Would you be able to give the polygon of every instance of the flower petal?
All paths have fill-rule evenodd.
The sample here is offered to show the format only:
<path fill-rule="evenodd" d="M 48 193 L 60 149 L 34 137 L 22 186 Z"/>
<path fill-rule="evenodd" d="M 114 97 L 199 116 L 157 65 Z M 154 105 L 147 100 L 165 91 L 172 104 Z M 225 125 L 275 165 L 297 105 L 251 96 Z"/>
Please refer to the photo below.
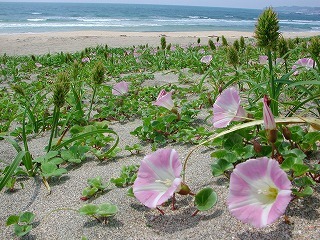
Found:
<path fill-rule="evenodd" d="M 274 118 L 274 117 L 270 108 L 268 105 L 268 100 L 267 96 L 264 96 L 263 101 L 263 116 L 265 128 L 267 130 L 275 130 L 276 128 L 276 124 Z"/>
<path fill-rule="evenodd" d="M 128 83 L 124 81 L 122 81 L 114 85 L 113 89 L 112 90 L 112 94 L 115 95 L 122 95 L 128 92 Z"/>
<path fill-rule="evenodd" d="M 230 211 L 235 217 L 244 222 L 251 224 L 256 227 L 263 227 L 273 222 L 283 214 L 287 206 L 291 200 L 291 184 L 285 172 L 281 169 L 279 163 L 275 160 L 264 157 L 256 159 L 250 159 L 243 163 L 237 165 L 230 177 L 230 187 L 228 199 L 228 207 Z"/>
<path fill-rule="evenodd" d="M 153 104 L 157 106 L 161 106 L 167 108 L 168 110 L 172 110 L 173 106 L 174 108 L 174 103 L 172 99 L 172 94 L 173 92 L 171 91 L 167 93 L 165 90 L 161 90 L 157 98 L 157 99 Z"/>
<path fill-rule="evenodd" d="M 221 94 L 216 100 L 213 106 L 213 110 L 214 114 L 213 119 L 213 126 L 216 128 L 221 128 L 225 127 L 232 121 L 239 121 L 239 119 L 243 119 L 244 115 L 246 114 L 244 109 L 240 106 L 240 102 L 241 100 L 238 91 L 233 87 L 232 87 L 223 91 Z"/>
<path fill-rule="evenodd" d="M 133 187 L 133 191 L 136 198 L 142 203 L 146 206 L 150 208 L 154 208 L 158 205 L 160 205 L 171 197 L 178 187 L 181 182 L 180 174 L 182 170 L 182 166 L 177 153 L 174 149 L 160 149 L 155 152 L 146 156 L 142 161 L 139 169 L 137 178 L 134 183 Z"/>

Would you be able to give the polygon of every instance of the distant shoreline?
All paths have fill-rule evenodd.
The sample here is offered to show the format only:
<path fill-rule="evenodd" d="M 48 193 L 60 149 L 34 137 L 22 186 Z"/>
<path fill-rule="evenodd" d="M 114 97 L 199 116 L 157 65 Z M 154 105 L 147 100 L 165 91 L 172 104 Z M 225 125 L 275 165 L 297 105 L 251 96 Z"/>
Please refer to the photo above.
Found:
<path fill-rule="evenodd" d="M 215 40 L 217 36 L 221 37 L 223 35 L 229 40 L 239 39 L 241 35 L 246 38 L 253 38 L 254 34 L 253 32 L 238 31 L 209 31 L 187 32 L 126 32 L 104 31 L 75 31 L 73 32 L 57 32 L 35 33 L 11 34 L 0 34 L 0 54 L 15 55 L 38 55 L 50 53 L 65 52 L 70 52 L 70 53 L 83 50 L 87 47 L 95 47 L 98 45 L 107 45 L 110 47 L 129 47 L 148 44 L 155 47 L 160 45 L 160 39 L 162 36 L 166 36 L 167 43 L 185 45 L 196 43 L 199 37 L 201 41 L 201 44 L 206 45 L 209 39 Z M 320 36 L 320 31 L 318 32 L 284 32 L 282 33 L 285 38 Z"/>

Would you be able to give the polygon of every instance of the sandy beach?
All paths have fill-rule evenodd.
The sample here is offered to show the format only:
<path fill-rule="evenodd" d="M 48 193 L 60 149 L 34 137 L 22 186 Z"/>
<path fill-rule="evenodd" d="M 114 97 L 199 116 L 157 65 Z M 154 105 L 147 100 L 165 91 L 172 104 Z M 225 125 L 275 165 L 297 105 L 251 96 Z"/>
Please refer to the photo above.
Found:
<path fill-rule="evenodd" d="M 226 201 L 228 195 L 229 181 L 224 177 L 213 177 L 210 170 L 210 166 L 213 160 L 210 156 L 211 151 L 205 148 L 201 148 L 192 154 L 188 164 L 186 181 L 192 190 L 196 192 L 206 186 L 212 187 L 218 194 L 218 204 L 208 211 L 198 213 L 195 217 L 190 216 L 196 209 L 192 197 L 177 196 L 176 210 L 172 211 L 170 206 L 160 207 L 165 211 L 165 215 L 161 215 L 156 209 L 151 210 L 145 207 L 135 199 L 127 196 L 127 188 L 121 188 L 111 187 L 113 189 L 87 202 L 97 204 L 109 202 L 118 205 L 119 213 L 106 224 L 102 224 L 92 218 L 80 215 L 76 212 L 66 209 L 77 209 L 86 203 L 80 200 L 82 190 L 87 186 L 87 179 L 101 176 L 104 181 L 118 177 L 122 167 L 134 164 L 139 164 L 143 157 L 151 152 L 150 145 L 148 144 L 143 147 L 141 154 L 133 155 L 126 151 L 122 151 L 115 160 L 100 162 L 95 159 L 90 158 L 80 166 L 76 165 L 70 166 L 68 173 L 50 183 L 52 191 L 50 195 L 39 177 L 23 180 L 24 190 L 17 185 L 17 190 L 12 193 L 8 191 L 0 193 L 0 239 L 15 239 L 12 233 L 12 227 L 5 227 L 5 221 L 9 215 L 25 211 L 31 211 L 36 214 L 35 224 L 30 234 L 22 239 L 35 240 L 78 240 L 84 237 L 91 240 L 103 239 L 124 240 L 162 240 L 173 239 L 186 240 L 229 239 L 254 240 L 258 239 L 265 240 L 275 239 L 279 240 L 298 239 L 318 240 L 320 227 L 320 204 L 319 187 L 311 197 L 292 202 L 285 212 L 291 222 L 287 224 L 282 216 L 276 222 L 264 228 L 258 229 L 248 224 L 244 224 L 230 214 Z M 118 122 L 110 123 L 110 127 L 119 134 L 120 140 L 119 146 L 123 149 L 125 145 L 131 145 L 141 142 L 129 133 L 141 124 L 141 120 L 137 119 L 124 124 Z M 49 133 L 30 139 L 29 146 L 31 154 L 35 157 L 41 156 L 49 137 Z M 174 74 L 156 73 L 154 80 L 145 82 L 145 84 L 162 84 L 167 83 L 178 84 L 178 76 Z M 0 155 L 2 159 L 13 159 L 16 155 L 15 149 L 7 142 L 1 140 L 0 149 Z M 171 144 L 166 147 L 172 147 L 178 152 L 181 159 L 185 159 L 192 146 L 177 144 Z M 197 117 L 203 121 L 206 116 L 205 111 Z M 210 119 L 205 122 L 206 127 L 211 128 Z"/>
<path fill-rule="evenodd" d="M 37 33 L 15 34 L 0 34 L 0 54 L 15 55 L 22 55 L 41 54 L 63 52 L 70 52 L 80 51 L 87 47 L 94 47 L 98 45 L 107 45 L 110 47 L 128 47 L 148 44 L 150 46 L 159 46 L 161 37 L 165 36 L 168 43 L 185 45 L 191 43 L 195 43 L 199 37 L 202 43 L 206 44 L 210 38 L 224 35 L 228 40 L 239 39 L 241 35 L 246 38 L 253 38 L 254 32 L 222 31 L 186 32 L 122 32 L 100 31 L 76 31 L 74 32 L 59 32 Z M 282 35 L 287 38 L 304 37 L 308 37 L 320 35 L 320 32 L 284 32 Z"/>
<path fill-rule="evenodd" d="M 36 214 L 34 227 L 30 234 L 21 239 L 40 240 L 79 240 L 85 237 L 89 240 L 104 239 L 121 240 L 125 239 L 142 240 L 190 239 L 194 240 L 221 239 L 241 239 L 245 240 L 268 239 L 277 239 L 281 240 L 298 239 L 318 240 L 320 235 L 320 187 L 316 188 L 314 194 L 310 197 L 292 202 L 287 209 L 285 214 L 289 217 L 290 222 L 285 222 L 283 216 L 266 228 L 258 229 L 239 221 L 230 214 L 226 201 L 228 195 L 229 183 L 225 177 L 213 177 L 210 170 L 212 162 L 211 151 L 205 148 L 200 148 L 191 155 L 186 173 L 189 186 L 196 192 L 206 186 L 212 187 L 218 193 L 218 202 L 216 206 L 207 212 L 201 212 L 194 217 L 190 217 L 196 209 L 191 197 L 179 196 L 176 203 L 177 210 L 171 211 L 170 206 L 163 207 L 166 215 L 160 215 L 158 211 L 148 209 L 135 199 L 127 196 L 127 188 L 113 188 L 99 197 L 89 201 L 89 203 L 99 203 L 111 202 L 118 205 L 119 213 L 106 224 L 102 224 L 91 218 L 79 215 L 76 211 L 60 210 L 69 208 L 77 209 L 86 203 L 80 200 L 82 190 L 87 186 L 87 179 L 101 176 L 104 181 L 118 177 L 122 167 L 134 164 L 139 164 L 145 155 L 151 153 L 151 144 L 144 144 L 141 154 L 133 155 L 126 151 L 119 153 L 115 160 L 101 162 L 91 157 L 80 165 L 71 165 L 68 169 L 68 173 L 50 182 L 52 192 L 50 196 L 39 176 L 23 180 L 24 189 L 18 184 L 15 192 L 4 191 L 0 192 L 0 239 L 18 239 L 12 233 L 12 227 L 4 226 L 9 215 L 25 211 L 30 211 Z M 196 42 L 199 37 L 202 44 L 207 44 L 208 39 L 223 35 L 231 41 L 240 37 L 253 38 L 253 32 L 216 31 L 204 32 L 130 32 L 84 31 L 82 32 L 60 32 L 24 34 L 0 34 L 0 55 L 6 54 L 11 56 L 24 55 L 38 55 L 50 53 L 83 51 L 86 47 L 93 47 L 106 44 L 110 47 L 126 47 L 142 45 L 159 46 L 161 37 L 166 36 L 167 43 L 184 45 Z M 141 144 L 140 140 L 129 133 L 142 124 L 141 119 L 134 119 L 125 123 L 119 122 L 111 122 L 109 127 L 119 134 L 120 142 L 119 146 L 123 149 L 126 145 Z M 168 84 L 179 85 L 179 74 L 171 72 L 156 72 L 154 79 L 146 79 L 142 86 L 151 86 Z M 49 139 L 49 131 L 30 139 L 29 146 L 31 154 L 34 158 L 45 155 L 44 149 Z M 9 162 L 16 157 L 16 151 L 11 145 L 3 140 L 0 144 L 0 161 Z M 193 146 L 185 144 L 172 143 L 167 146 L 176 149 L 183 161 Z M 213 129 L 211 119 L 207 119 L 207 109 L 204 109 L 195 120 L 201 122 L 205 128 Z M 319 36 L 320 32 L 298 32 L 294 33 L 282 33 L 287 38 Z M 199 80 L 199 75 L 194 74 L 189 78 Z M 116 83 L 113 78 L 109 84 Z"/>

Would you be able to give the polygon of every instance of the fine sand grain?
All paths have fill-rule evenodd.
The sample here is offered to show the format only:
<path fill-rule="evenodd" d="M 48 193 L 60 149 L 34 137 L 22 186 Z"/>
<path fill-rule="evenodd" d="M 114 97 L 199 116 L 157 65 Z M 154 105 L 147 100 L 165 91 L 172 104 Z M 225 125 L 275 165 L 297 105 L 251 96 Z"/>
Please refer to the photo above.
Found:
<path fill-rule="evenodd" d="M 121 32 L 99 31 L 77 31 L 75 32 L 62 32 L 14 34 L 0 34 L 0 54 L 15 55 L 22 55 L 41 54 L 61 52 L 73 52 L 82 50 L 87 47 L 95 47 L 98 45 L 107 45 L 110 47 L 128 47 L 149 44 L 149 46 L 160 46 L 160 37 L 165 36 L 168 43 L 185 45 L 196 42 L 199 37 L 202 44 L 207 44 L 208 39 L 224 35 L 228 40 L 239 39 L 241 35 L 246 38 L 252 38 L 254 34 L 250 32 L 224 31 L 187 32 Z M 320 35 L 320 32 L 285 32 L 282 36 L 291 38 L 298 37 L 307 37 Z"/>

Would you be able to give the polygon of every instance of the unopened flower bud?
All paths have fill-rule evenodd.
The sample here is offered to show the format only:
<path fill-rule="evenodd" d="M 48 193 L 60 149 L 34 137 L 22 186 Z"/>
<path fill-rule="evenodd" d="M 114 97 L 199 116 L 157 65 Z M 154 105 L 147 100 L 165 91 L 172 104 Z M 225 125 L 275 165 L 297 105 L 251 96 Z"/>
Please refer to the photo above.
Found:
<path fill-rule="evenodd" d="M 256 140 L 253 141 L 253 146 L 256 153 L 260 153 L 262 151 L 262 147 L 260 143 Z"/>
<path fill-rule="evenodd" d="M 255 116 L 251 113 L 248 113 L 247 116 L 249 119 L 253 119 L 254 117 Z"/>
<path fill-rule="evenodd" d="M 271 143 L 275 143 L 277 139 L 277 129 L 273 130 L 266 131 L 268 132 L 267 137 L 268 137 L 268 141 Z"/>
<path fill-rule="evenodd" d="M 177 193 L 181 195 L 188 195 L 191 191 L 189 187 L 184 183 L 181 183 L 179 191 Z"/>
<path fill-rule="evenodd" d="M 177 120 L 180 120 L 181 118 L 179 111 L 175 108 L 173 108 L 172 107 L 171 112 L 177 115 Z"/>
<path fill-rule="evenodd" d="M 282 130 L 283 136 L 286 138 L 284 139 L 291 140 L 291 136 L 292 136 L 291 132 L 287 127 L 283 127 Z"/>

